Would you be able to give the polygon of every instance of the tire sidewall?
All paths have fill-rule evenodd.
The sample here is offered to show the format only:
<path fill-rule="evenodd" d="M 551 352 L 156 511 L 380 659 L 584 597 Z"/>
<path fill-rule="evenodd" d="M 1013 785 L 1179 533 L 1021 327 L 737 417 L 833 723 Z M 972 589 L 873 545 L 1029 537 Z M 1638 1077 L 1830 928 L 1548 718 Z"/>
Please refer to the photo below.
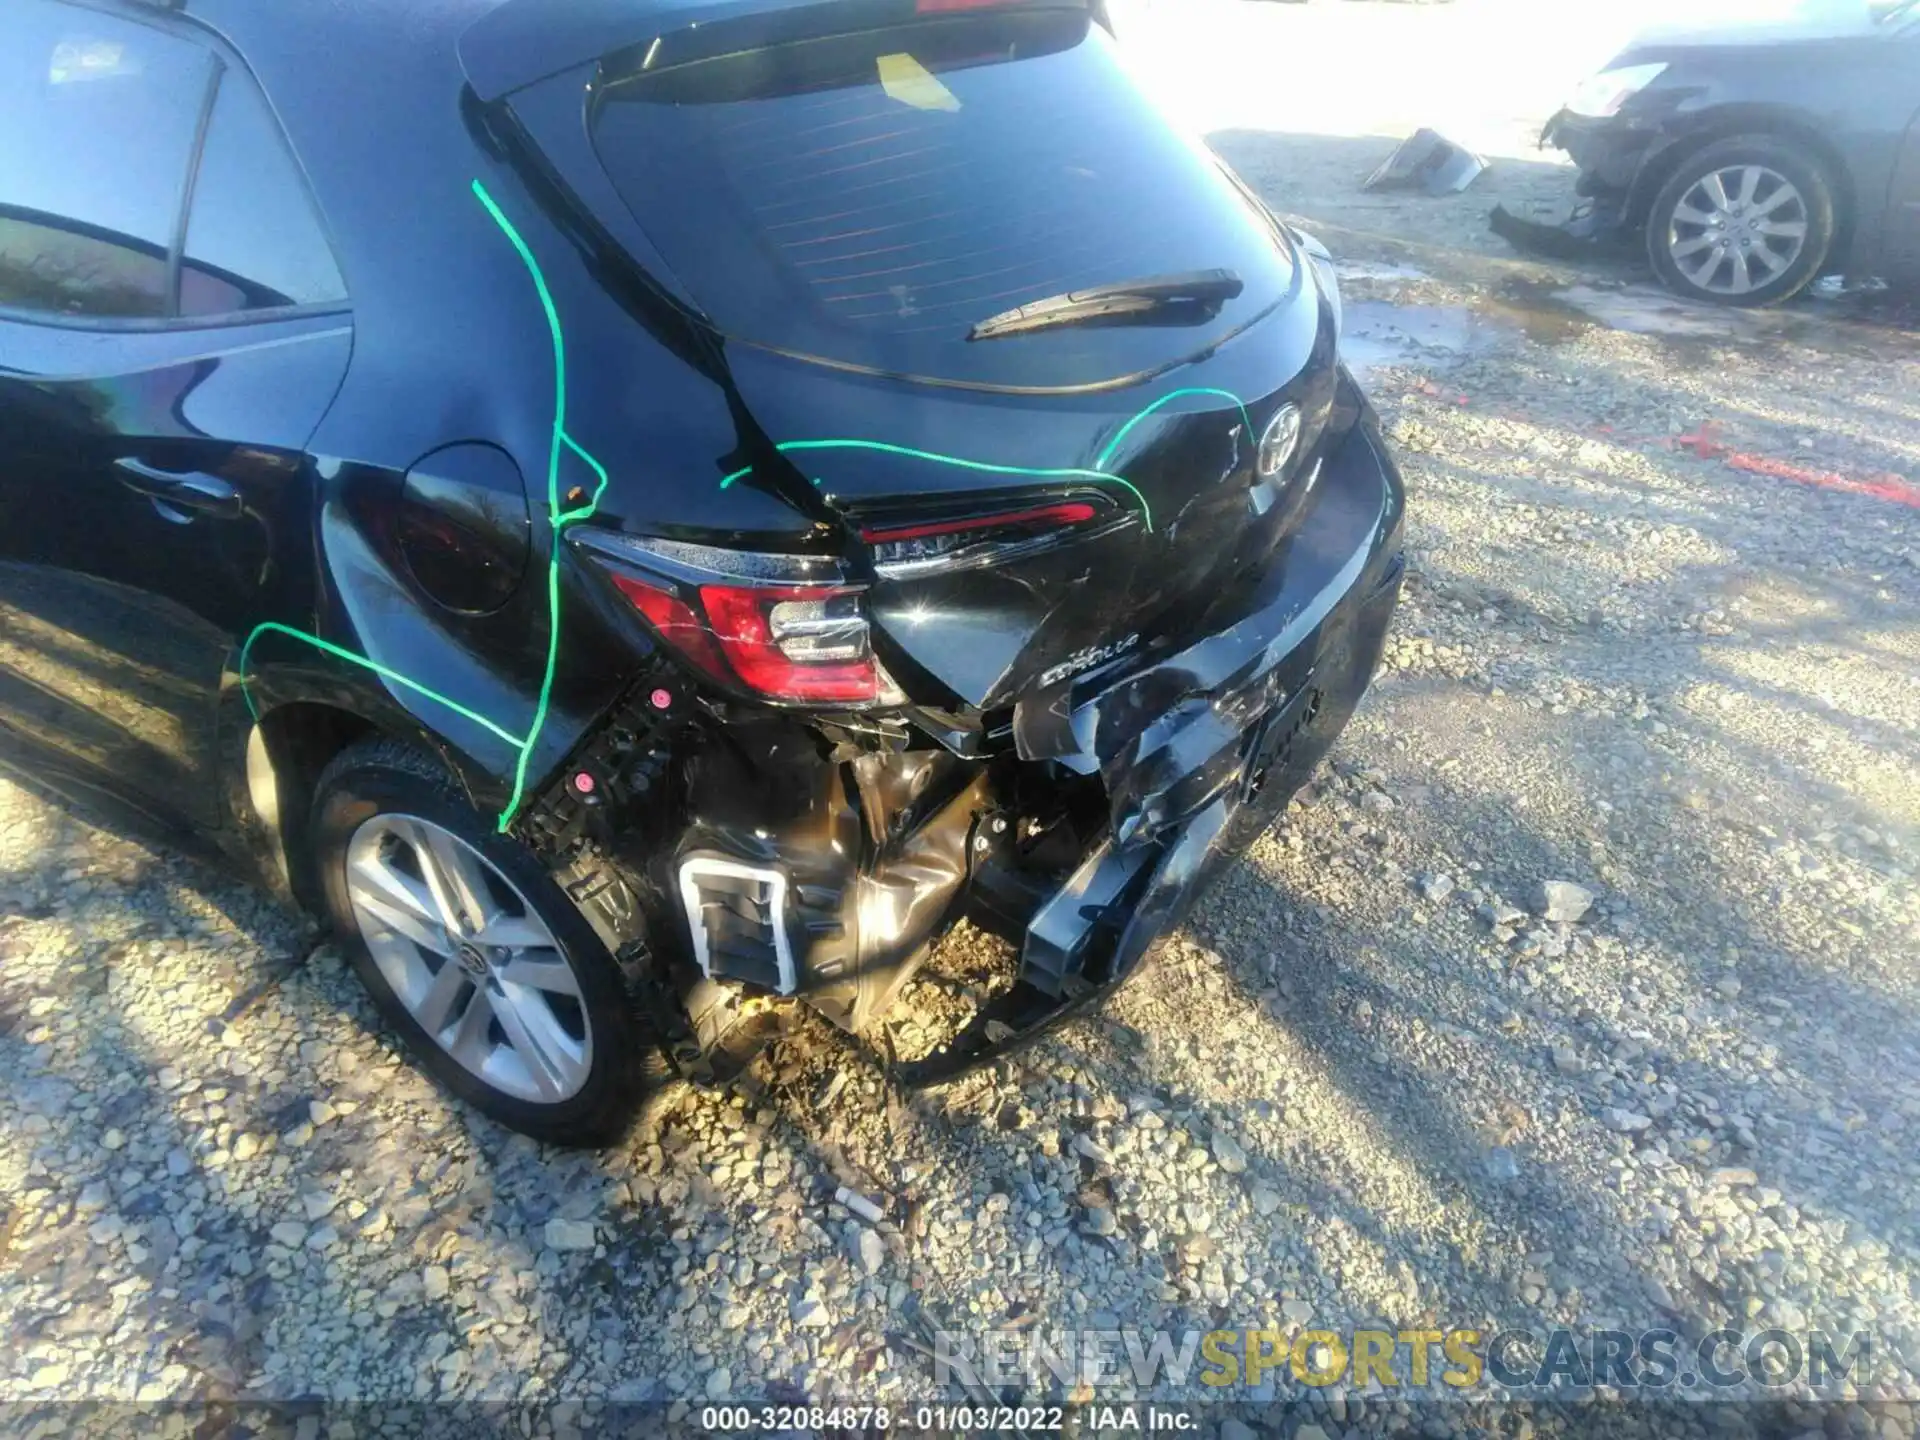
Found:
<path fill-rule="evenodd" d="M 315 797 L 310 842 L 328 915 L 356 971 L 386 1022 L 405 1038 L 417 1059 L 447 1090 L 508 1127 L 560 1144 L 593 1144 L 611 1138 L 639 1093 L 639 1057 L 651 1042 L 643 1032 L 614 961 L 592 929 L 534 856 L 512 837 L 501 835 L 446 785 L 372 758 L 330 774 Z M 591 1028 L 593 1057 L 586 1082 L 576 1094 L 557 1104 L 537 1104 L 499 1091 L 462 1066 L 431 1037 L 397 997 L 371 957 L 347 890 L 346 855 L 353 834 L 368 820 L 382 813 L 404 813 L 440 826 L 473 847 L 515 885 L 557 940 L 581 987 L 582 1006 Z"/>
<path fill-rule="evenodd" d="M 1650 263 L 1661 282 L 1674 293 L 1709 303 L 1747 308 L 1774 305 L 1792 298 L 1812 284 L 1824 271 L 1836 234 L 1836 215 L 1831 184 L 1816 158 L 1799 145 L 1766 136 L 1733 137 L 1709 145 L 1686 158 L 1658 193 L 1649 212 L 1646 234 Z M 1667 250 L 1673 212 L 1691 187 L 1709 172 L 1741 164 L 1761 164 L 1782 174 L 1800 190 L 1808 212 L 1809 236 L 1799 260 L 1783 275 L 1743 296 L 1722 295 L 1697 287 L 1681 273 Z"/>

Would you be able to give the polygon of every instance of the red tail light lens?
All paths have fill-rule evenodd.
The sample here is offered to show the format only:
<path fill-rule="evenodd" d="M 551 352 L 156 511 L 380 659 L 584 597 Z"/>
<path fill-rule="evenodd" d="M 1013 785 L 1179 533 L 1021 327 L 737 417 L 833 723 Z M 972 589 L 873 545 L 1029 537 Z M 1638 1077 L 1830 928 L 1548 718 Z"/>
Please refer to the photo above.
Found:
<path fill-rule="evenodd" d="M 615 571 L 614 583 L 651 623 L 661 639 L 702 673 L 729 686 L 743 686 L 766 699 L 805 703 L 864 705 L 898 698 L 873 655 L 860 587 L 829 585 L 700 585 L 684 592 Z M 695 594 L 701 614 L 690 601 Z"/>
<path fill-rule="evenodd" d="M 833 587 L 759 587 L 701 586 L 700 595 L 719 646 L 741 680 L 758 693 L 792 700 L 843 703 L 871 703 L 881 697 L 880 676 L 870 650 L 870 634 L 857 589 Z"/>
<path fill-rule="evenodd" d="M 1035 547 L 1087 534 L 1087 528 L 1103 515 L 1100 507 L 1089 501 L 1071 500 L 1000 513 L 906 523 L 873 525 L 862 528 L 861 538 L 870 546 L 876 568 L 886 578 L 908 578 L 933 571 L 991 563 Z"/>
<path fill-rule="evenodd" d="M 615 585 L 648 620 L 663 641 L 707 676 L 723 683 L 733 683 L 736 677 L 721 657 L 713 637 L 701 619 L 675 593 L 624 574 L 614 573 L 612 577 Z"/>

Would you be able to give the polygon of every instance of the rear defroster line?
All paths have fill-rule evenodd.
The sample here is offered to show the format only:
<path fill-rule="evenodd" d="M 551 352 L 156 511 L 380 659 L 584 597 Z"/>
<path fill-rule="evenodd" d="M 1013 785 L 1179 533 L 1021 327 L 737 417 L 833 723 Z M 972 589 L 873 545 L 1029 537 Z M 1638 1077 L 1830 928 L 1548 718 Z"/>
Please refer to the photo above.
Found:
<path fill-rule="evenodd" d="M 251 715 L 257 721 L 260 716 L 248 686 L 247 671 L 251 648 L 263 633 L 277 633 L 301 640 L 334 657 L 361 666 L 423 696 L 487 730 L 516 750 L 513 791 L 497 822 L 498 832 L 506 833 L 524 801 L 529 760 L 547 721 L 557 666 L 560 630 L 560 537 L 565 527 L 593 516 L 610 479 L 603 465 L 566 431 L 565 341 L 559 316 L 543 274 L 529 247 L 477 177 L 472 183 L 473 194 L 509 240 L 532 279 L 550 331 L 554 355 L 555 397 L 547 478 L 550 549 L 547 577 L 549 634 L 545 666 L 532 720 L 526 736 L 516 736 L 495 722 L 399 672 L 320 637 L 277 622 L 258 625 L 243 644 L 238 664 L 238 677 Z M 562 510 L 559 476 L 563 455 L 570 450 L 598 477 L 594 491 L 584 504 Z"/>

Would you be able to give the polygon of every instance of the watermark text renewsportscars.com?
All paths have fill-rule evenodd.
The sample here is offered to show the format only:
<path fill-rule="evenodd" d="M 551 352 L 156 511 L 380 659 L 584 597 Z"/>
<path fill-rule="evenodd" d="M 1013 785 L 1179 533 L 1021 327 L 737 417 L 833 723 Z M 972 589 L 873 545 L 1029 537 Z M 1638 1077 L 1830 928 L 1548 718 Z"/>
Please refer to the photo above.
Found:
<path fill-rule="evenodd" d="M 1445 1394 L 1494 1387 L 1513 1394 L 1607 1387 L 1624 1391 L 1716 1393 L 1797 1387 L 1812 1395 L 1838 1395 L 1869 1380 L 1874 1346 L 1867 1332 L 1718 1329 L 1694 1340 L 1665 1328 L 1634 1332 L 1613 1330 L 1309 1329 L 1295 1333 L 1251 1328 L 1148 1332 L 1093 1330 L 937 1332 L 934 1356 L 936 1382 L 974 1382 L 988 1386 L 1053 1383 L 1069 1391 L 1205 1387 L 1218 1391 L 1241 1389 L 1281 1396 L 1337 1386 Z"/>

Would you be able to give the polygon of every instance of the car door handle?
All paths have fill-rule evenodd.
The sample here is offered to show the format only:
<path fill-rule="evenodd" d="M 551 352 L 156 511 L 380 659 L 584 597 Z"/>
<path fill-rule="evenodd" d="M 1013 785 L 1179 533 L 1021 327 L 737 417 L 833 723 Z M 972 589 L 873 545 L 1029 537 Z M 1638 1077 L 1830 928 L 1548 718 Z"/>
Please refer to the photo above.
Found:
<path fill-rule="evenodd" d="M 176 473 L 161 470 L 130 457 L 123 457 L 113 461 L 121 484 L 152 499 L 174 507 L 202 512 L 221 518 L 239 518 L 243 512 L 243 498 L 235 487 L 221 478 L 201 472 Z"/>

